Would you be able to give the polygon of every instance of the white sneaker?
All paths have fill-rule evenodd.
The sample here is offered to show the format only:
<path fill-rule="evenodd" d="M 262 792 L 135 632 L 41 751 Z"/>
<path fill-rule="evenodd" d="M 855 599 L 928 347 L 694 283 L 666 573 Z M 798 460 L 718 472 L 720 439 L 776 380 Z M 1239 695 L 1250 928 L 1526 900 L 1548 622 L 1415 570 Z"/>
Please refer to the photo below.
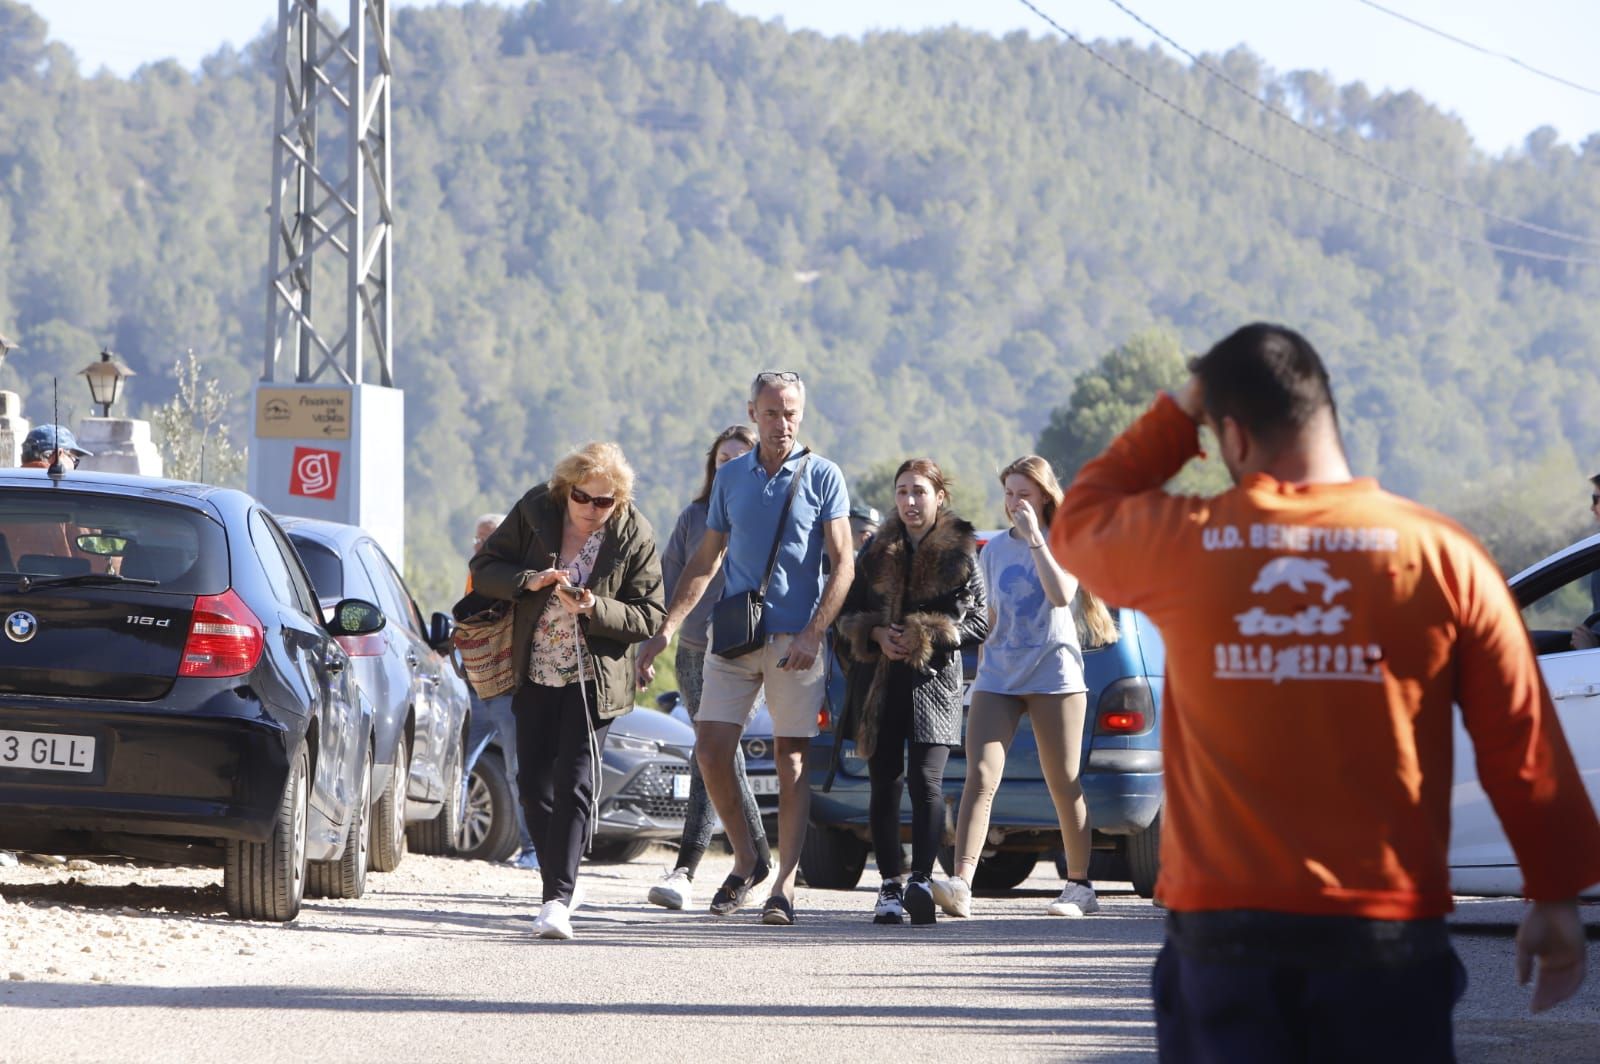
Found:
<path fill-rule="evenodd" d="M 1069 882 L 1064 887 L 1059 896 L 1049 904 L 1047 911 L 1052 915 L 1075 918 L 1097 913 L 1100 909 L 1095 891 L 1089 886 Z"/>
<path fill-rule="evenodd" d="M 570 910 L 566 904 L 558 900 L 553 900 L 544 904 L 534 924 L 540 938 L 547 939 L 567 940 L 574 936 L 570 918 Z"/>
<path fill-rule="evenodd" d="M 662 881 L 651 888 L 648 894 L 648 902 L 672 910 L 682 910 L 692 902 L 692 881 L 684 868 L 675 868 L 664 877 Z"/>
<path fill-rule="evenodd" d="M 970 916 L 971 902 L 970 886 L 962 879 L 957 876 L 944 879 L 934 879 L 929 882 L 933 899 L 946 914 L 954 917 L 965 918 Z"/>

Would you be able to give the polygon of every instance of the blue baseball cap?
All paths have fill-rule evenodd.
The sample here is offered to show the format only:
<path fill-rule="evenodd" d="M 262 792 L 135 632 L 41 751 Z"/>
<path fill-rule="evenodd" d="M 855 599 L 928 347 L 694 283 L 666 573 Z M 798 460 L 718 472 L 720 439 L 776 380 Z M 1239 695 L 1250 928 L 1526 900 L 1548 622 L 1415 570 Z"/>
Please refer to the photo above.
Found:
<path fill-rule="evenodd" d="M 24 439 L 21 449 L 21 460 L 25 462 L 39 460 L 50 455 L 57 450 L 64 450 L 79 457 L 92 456 L 92 453 L 80 447 L 73 433 L 68 427 L 51 424 L 43 424 L 32 429 Z"/>

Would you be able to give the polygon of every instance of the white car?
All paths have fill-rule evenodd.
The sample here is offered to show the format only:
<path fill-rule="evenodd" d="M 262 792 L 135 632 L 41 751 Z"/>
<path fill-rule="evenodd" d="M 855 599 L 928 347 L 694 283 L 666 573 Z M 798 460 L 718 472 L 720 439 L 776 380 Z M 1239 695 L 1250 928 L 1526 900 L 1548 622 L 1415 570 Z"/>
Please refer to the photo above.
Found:
<path fill-rule="evenodd" d="M 1594 535 L 1554 554 L 1509 580 L 1538 655 L 1539 663 L 1564 732 L 1592 801 L 1600 794 L 1600 649 L 1572 650 L 1572 631 L 1581 625 L 1600 632 L 1600 535 Z M 1471 743 L 1457 713 L 1449 854 L 1452 888 L 1458 895 L 1521 896 L 1522 878 L 1509 843 L 1479 781 Z M 1599 884 L 1592 886 L 1585 896 L 1600 897 Z"/>

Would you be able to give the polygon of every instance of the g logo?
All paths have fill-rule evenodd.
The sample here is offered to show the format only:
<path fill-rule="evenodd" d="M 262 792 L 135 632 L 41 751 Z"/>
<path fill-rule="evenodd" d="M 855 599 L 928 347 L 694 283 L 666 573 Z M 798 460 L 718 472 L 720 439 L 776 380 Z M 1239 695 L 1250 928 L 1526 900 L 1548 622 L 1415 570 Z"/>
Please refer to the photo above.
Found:
<path fill-rule="evenodd" d="M 31 613 L 24 611 L 17 611 L 10 614 L 6 619 L 4 626 L 6 635 L 14 642 L 25 643 L 29 641 L 36 635 L 38 628 L 37 620 Z"/>

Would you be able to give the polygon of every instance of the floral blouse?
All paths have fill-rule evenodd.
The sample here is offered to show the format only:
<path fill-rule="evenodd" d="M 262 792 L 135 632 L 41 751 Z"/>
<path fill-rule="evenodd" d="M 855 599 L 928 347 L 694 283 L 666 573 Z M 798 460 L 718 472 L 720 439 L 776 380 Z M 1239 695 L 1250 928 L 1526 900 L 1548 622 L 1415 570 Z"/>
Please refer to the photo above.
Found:
<path fill-rule="evenodd" d="M 595 667 L 590 653 L 579 637 L 580 629 L 577 617 L 567 612 L 558 600 L 559 592 L 552 592 L 535 627 L 529 663 L 529 679 L 536 684 L 552 687 L 566 686 L 580 679 L 580 653 L 582 678 L 591 679 L 595 676 Z M 575 558 L 564 566 L 573 585 L 585 585 L 593 571 L 605 532 L 603 527 L 588 537 Z"/>

